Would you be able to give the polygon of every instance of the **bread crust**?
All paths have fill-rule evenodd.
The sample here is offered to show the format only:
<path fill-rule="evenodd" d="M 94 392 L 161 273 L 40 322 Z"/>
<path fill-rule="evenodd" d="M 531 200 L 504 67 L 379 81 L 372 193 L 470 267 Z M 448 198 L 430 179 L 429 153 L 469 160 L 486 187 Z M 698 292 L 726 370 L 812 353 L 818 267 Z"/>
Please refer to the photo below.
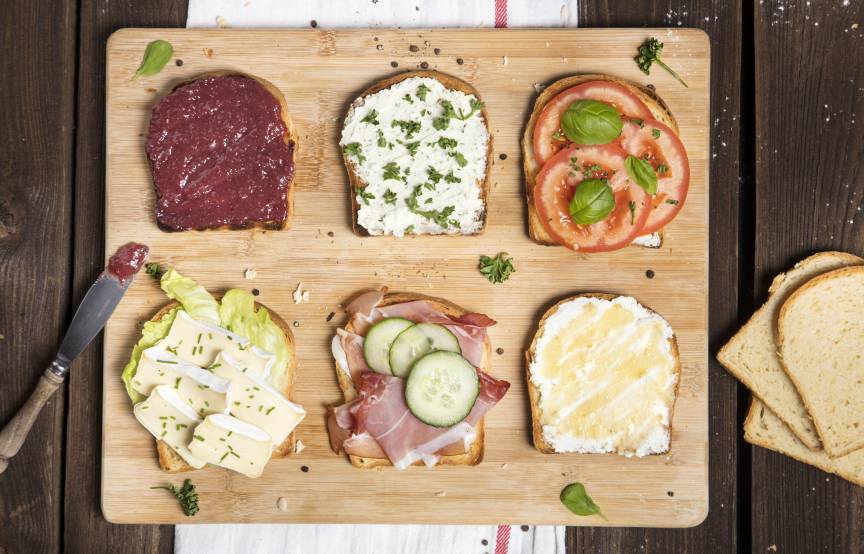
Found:
<path fill-rule="evenodd" d="M 292 158 L 294 165 L 294 170 L 286 191 L 287 209 L 285 222 L 281 224 L 264 221 L 251 221 L 244 225 L 221 225 L 198 230 L 196 231 L 257 229 L 268 230 L 285 230 L 290 229 L 294 211 L 294 183 L 296 175 L 299 146 L 298 136 L 288 110 L 288 104 L 283 94 L 275 85 L 264 79 L 253 75 L 237 71 L 222 70 L 203 73 L 191 79 L 182 82 L 173 87 L 171 93 L 182 87 L 204 78 L 236 75 L 254 80 L 263 86 L 280 104 L 280 116 L 286 127 L 286 132 L 283 138 L 285 144 L 294 144 Z M 170 228 L 163 225 L 156 219 L 157 226 L 164 232 L 188 232 L 184 230 Z M 159 192 L 154 183 L 154 188 L 158 197 Z M 152 160 L 150 164 L 152 178 Z"/>
<path fill-rule="evenodd" d="M 608 81 L 622 85 L 643 101 L 655 119 L 667 125 L 678 134 L 679 130 L 677 122 L 666 104 L 652 89 L 627 80 L 604 74 L 582 74 L 563 78 L 552 83 L 538 95 L 524 131 L 522 139 L 523 167 L 525 179 L 525 191 L 528 208 L 528 232 L 530 237 L 539 244 L 550 246 L 560 246 L 544 227 L 535 207 L 533 191 L 536 184 L 536 177 L 541 168 L 534 155 L 533 146 L 534 129 L 541 112 L 553 98 L 566 89 L 590 81 Z M 664 233 L 660 229 L 661 245 Z"/>
<path fill-rule="evenodd" d="M 715 357 L 722 366 L 749 389 L 751 393 L 770 409 L 770 403 L 765 400 L 753 382 L 746 373 L 740 372 L 728 357 L 727 352 L 732 346 L 748 328 L 768 307 L 768 298 L 748 320 L 724 345 Z M 768 290 L 769 298 L 779 290 L 786 278 L 788 273 L 806 264 L 816 262 L 823 258 L 832 257 L 849 266 L 864 264 L 864 259 L 849 253 L 834 251 L 826 251 L 814 254 L 800 261 L 791 269 L 775 276 Z M 806 436 L 801 436 L 779 411 L 772 410 L 773 414 L 783 421 L 803 444 L 812 450 L 821 450 L 821 442 L 815 442 Z M 785 368 L 781 360 L 781 367 Z"/>
<path fill-rule="evenodd" d="M 427 302 L 437 310 L 451 318 L 457 318 L 470 312 L 453 303 L 443 299 L 420 294 L 405 292 L 387 292 L 378 306 L 382 307 L 407 302 L 422 300 Z M 484 419 L 480 419 L 476 427 L 476 438 L 467 452 L 461 454 L 441 456 L 438 465 L 477 465 L 483 460 L 485 441 Z M 386 458 L 366 458 L 348 454 L 348 458 L 351 464 L 359 468 L 371 468 L 392 466 L 392 462 Z M 347 375 L 336 365 L 337 379 L 347 402 L 357 396 L 353 383 Z M 482 362 L 480 370 L 491 374 L 491 342 L 487 334 L 484 348 Z M 355 332 L 350 320 L 345 327 L 346 331 Z M 423 461 L 417 461 L 412 465 L 422 465 Z"/>
<path fill-rule="evenodd" d="M 288 377 L 285 387 L 280 392 L 290 400 L 293 394 L 297 365 L 295 342 L 290 326 L 279 315 L 262 304 L 255 302 L 255 309 L 263 309 L 268 311 L 270 318 L 283 332 L 291 354 L 286 371 Z M 191 471 L 195 469 L 165 443 L 155 438 L 159 466 L 164 471 L 170 473 L 177 473 Z M 293 454 L 296 443 L 295 429 L 288 436 L 280 445 L 274 447 L 271 459 L 275 459 L 287 457 Z M 173 309 L 181 307 L 178 302 L 172 301 L 161 308 L 149 321 L 157 322 Z M 213 294 L 217 301 L 221 299 L 221 295 Z"/>
<path fill-rule="evenodd" d="M 538 322 L 537 329 L 532 339 L 531 345 L 525 354 L 526 359 L 525 374 L 529 397 L 532 423 L 532 436 L 534 445 L 537 450 L 545 454 L 571 454 L 567 452 L 558 452 L 553 447 L 543 436 L 539 405 L 540 399 L 540 392 L 531 380 L 530 368 L 535 356 L 537 343 L 545 328 L 545 321 L 555 313 L 561 305 L 579 298 L 594 298 L 611 301 L 623 295 L 604 293 L 581 293 L 560 300 L 547 310 Z M 675 405 L 677 400 L 680 383 L 681 362 L 676 337 L 674 333 L 669 340 L 676 362 L 675 372 L 677 376 L 672 404 L 669 410 L 669 419 L 670 423 L 667 427 L 670 432 L 670 449 L 671 447 L 671 422 L 673 418 Z M 638 303 L 646 309 L 662 318 L 659 314 L 641 302 Z M 653 455 L 662 454 L 669 451 L 668 447 L 665 451 L 652 454 Z"/>
<path fill-rule="evenodd" d="M 814 410 L 809 398 L 805 395 L 801 384 L 794 373 L 790 371 L 783 354 L 785 338 L 783 330 L 783 322 L 792 306 L 800 296 L 810 289 L 818 285 L 822 282 L 860 273 L 864 273 L 864 266 L 857 266 L 853 265 L 830 271 L 813 278 L 794 291 L 783 304 L 778 315 L 777 328 L 777 353 L 782 367 L 798 391 L 807 411 L 811 415 L 811 419 L 822 442 L 823 449 L 830 458 L 837 458 L 864 447 L 864 439 L 848 444 L 842 448 L 836 448 L 826 440 L 825 431 L 822 424 L 817 418 L 812 416 Z"/>
<path fill-rule="evenodd" d="M 402 81 L 411 78 L 429 78 L 437 80 L 446 88 L 475 96 L 478 100 L 482 100 L 478 91 L 471 85 L 465 81 L 445 73 L 431 70 L 420 70 L 403 72 L 377 82 L 368 88 L 357 98 L 350 105 L 343 120 L 343 127 L 356 108 L 362 106 L 368 96 L 389 88 Z M 356 174 L 354 162 L 343 151 L 342 158 L 348 177 L 348 193 L 351 200 L 351 219 L 353 232 L 360 236 L 387 236 L 385 235 L 372 235 L 363 227 L 357 221 L 360 206 L 354 191 L 366 186 L 365 182 Z M 493 137 L 486 108 L 482 106 L 480 112 L 489 136 L 486 154 L 486 167 L 484 181 L 475 184 L 481 189 L 481 198 L 484 208 L 481 227 L 477 232 L 463 236 L 481 235 L 485 229 L 488 215 L 488 193 L 491 176 L 493 145 Z"/>

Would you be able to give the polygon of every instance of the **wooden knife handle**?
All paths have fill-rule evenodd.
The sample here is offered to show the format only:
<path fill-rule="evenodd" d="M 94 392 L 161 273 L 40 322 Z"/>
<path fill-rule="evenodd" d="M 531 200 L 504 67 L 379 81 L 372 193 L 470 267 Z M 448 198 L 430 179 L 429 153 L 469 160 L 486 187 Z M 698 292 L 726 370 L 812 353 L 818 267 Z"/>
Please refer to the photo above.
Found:
<path fill-rule="evenodd" d="M 45 404 L 62 383 L 64 379 L 47 368 L 45 372 L 41 377 L 34 391 L 18 412 L 5 426 L 0 433 L 0 475 L 4 472 L 8 465 L 9 460 L 20 450 L 31 428 Z"/>

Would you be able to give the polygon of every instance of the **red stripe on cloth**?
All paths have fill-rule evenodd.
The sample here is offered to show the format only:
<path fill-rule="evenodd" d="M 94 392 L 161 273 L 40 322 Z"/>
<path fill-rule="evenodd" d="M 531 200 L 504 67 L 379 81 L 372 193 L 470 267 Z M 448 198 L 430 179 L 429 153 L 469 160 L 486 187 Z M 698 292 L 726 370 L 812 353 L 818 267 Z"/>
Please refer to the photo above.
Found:
<path fill-rule="evenodd" d="M 507 0 L 495 0 L 495 28 L 507 28 Z"/>
<path fill-rule="evenodd" d="M 496 544 L 495 549 L 495 554 L 508 554 L 509 546 L 509 542 L 511 529 L 509 525 L 499 525 L 497 528 Z"/>

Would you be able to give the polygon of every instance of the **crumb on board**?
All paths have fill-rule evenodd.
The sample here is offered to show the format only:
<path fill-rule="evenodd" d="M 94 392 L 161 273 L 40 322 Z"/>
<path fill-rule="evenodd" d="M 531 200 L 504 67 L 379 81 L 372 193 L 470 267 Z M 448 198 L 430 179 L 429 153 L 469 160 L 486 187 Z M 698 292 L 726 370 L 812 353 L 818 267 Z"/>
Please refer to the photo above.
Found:
<path fill-rule="evenodd" d="M 211 48 L 203 48 L 203 51 L 206 57 L 208 58 L 212 58 L 214 53 L 214 50 Z"/>
<path fill-rule="evenodd" d="M 288 498 L 284 497 L 280 497 L 277 501 L 277 509 L 278 509 L 283 512 L 287 512 L 289 508 L 289 502 Z"/>
<path fill-rule="evenodd" d="M 310 293 L 308 290 L 304 291 L 302 287 L 302 282 L 299 282 L 295 290 L 292 295 L 295 304 L 299 304 L 309 302 L 310 298 Z"/>
<path fill-rule="evenodd" d="M 433 494 L 437 497 L 445 497 L 447 494 L 447 492 L 443 490 L 441 490 L 436 492 Z"/>
<path fill-rule="evenodd" d="M 506 67 L 507 65 L 508 67 L 509 62 L 508 55 L 507 57 L 506 55 L 502 57 L 502 65 Z"/>
<path fill-rule="evenodd" d="M 253 268 L 247 268 L 244 273 L 244 276 L 246 280 L 253 280 L 255 279 L 257 275 L 257 271 Z"/>
<path fill-rule="evenodd" d="M 295 443 L 294 452 L 294 454 L 300 454 L 305 448 L 305 446 L 302 441 L 303 440 L 297 439 Z"/>
<path fill-rule="evenodd" d="M 230 26 L 227 21 L 223 16 L 219 15 L 217 15 L 215 19 L 218 28 L 229 28 Z"/>

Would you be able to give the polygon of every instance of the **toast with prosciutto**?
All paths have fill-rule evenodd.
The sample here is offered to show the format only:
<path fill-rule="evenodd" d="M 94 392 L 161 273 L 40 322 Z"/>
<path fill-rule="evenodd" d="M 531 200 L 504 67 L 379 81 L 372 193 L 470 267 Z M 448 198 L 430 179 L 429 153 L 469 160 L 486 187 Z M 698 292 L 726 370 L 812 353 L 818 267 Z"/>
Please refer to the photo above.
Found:
<path fill-rule="evenodd" d="M 338 330 L 332 342 L 338 381 L 346 402 L 331 409 L 327 419 L 331 445 L 335 453 L 345 452 L 354 466 L 364 468 L 392 466 L 402 470 L 412 465 L 477 465 L 482 459 L 484 448 L 484 416 L 504 395 L 511 384 L 489 376 L 491 344 L 486 330 L 496 322 L 484 314 L 471 313 L 448 301 L 418 294 L 378 291 L 368 291 L 357 296 L 346 308 L 350 318 L 344 328 Z"/>
<path fill-rule="evenodd" d="M 664 227 L 672 221 L 684 205 L 689 185 L 690 168 L 686 151 L 678 135 L 677 123 L 665 103 L 650 90 L 630 82 L 605 75 L 578 75 L 562 79 L 549 86 L 538 97 L 522 139 L 529 233 L 532 239 L 544 245 L 561 245 L 585 253 L 617 250 L 631 244 L 660 247 Z"/>

